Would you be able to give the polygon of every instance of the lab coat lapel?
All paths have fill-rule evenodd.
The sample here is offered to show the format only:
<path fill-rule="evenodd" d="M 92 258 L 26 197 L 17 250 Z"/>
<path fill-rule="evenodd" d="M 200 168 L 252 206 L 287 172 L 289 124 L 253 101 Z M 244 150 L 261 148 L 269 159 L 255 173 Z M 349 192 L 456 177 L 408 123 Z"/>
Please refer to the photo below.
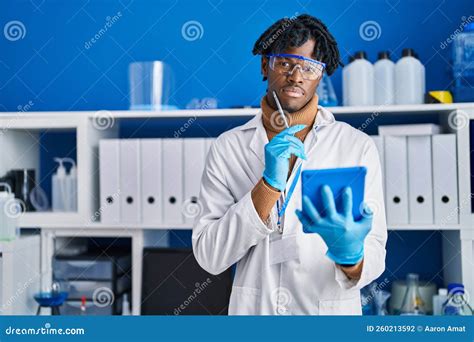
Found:
<path fill-rule="evenodd" d="M 254 118 L 255 122 L 254 132 L 251 139 L 249 144 L 249 148 L 252 154 L 251 159 L 249 163 L 254 178 L 253 180 L 255 183 L 259 181 L 262 176 L 263 168 L 265 164 L 264 149 L 265 146 L 268 142 L 268 138 L 265 131 L 261 118 L 261 114 Z"/>

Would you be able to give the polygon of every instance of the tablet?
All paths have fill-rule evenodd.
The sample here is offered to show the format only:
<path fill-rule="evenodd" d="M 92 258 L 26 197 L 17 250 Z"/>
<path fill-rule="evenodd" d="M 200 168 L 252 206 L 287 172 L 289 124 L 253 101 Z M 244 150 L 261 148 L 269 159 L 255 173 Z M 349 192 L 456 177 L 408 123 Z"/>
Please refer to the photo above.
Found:
<path fill-rule="evenodd" d="M 364 197 L 365 176 L 367 171 L 366 167 L 351 167 L 347 168 L 322 169 L 316 170 L 304 170 L 302 173 L 302 195 L 309 197 L 322 217 L 326 215 L 322 204 L 321 191 L 322 186 L 326 184 L 330 187 L 334 195 L 337 211 L 342 213 L 342 190 L 346 187 L 351 187 L 353 196 L 353 204 L 352 211 L 355 222 L 362 217 L 361 211 L 361 207 Z"/>

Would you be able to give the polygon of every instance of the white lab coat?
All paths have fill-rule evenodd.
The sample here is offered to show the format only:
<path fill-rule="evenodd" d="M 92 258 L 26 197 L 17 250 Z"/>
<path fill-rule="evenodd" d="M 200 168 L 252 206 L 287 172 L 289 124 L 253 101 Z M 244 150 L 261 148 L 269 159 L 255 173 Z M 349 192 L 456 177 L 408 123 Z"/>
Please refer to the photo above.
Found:
<path fill-rule="evenodd" d="M 264 147 L 268 140 L 261 118 L 261 112 L 245 124 L 224 133 L 217 138 L 208 154 L 200 191 L 201 214 L 195 220 L 192 238 L 194 255 L 201 267 L 213 274 L 219 274 L 236 263 L 236 271 L 229 306 L 229 314 L 252 315 L 271 315 L 280 314 L 303 315 L 361 315 L 360 289 L 381 275 L 385 267 L 385 248 L 387 233 L 382 187 L 381 167 L 377 150 L 371 138 L 346 123 L 335 121 L 333 113 L 320 106 L 313 128 L 308 134 L 304 143 L 307 159 L 302 165 L 302 169 L 316 169 L 357 166 L 367 166 L 365 200 L 374 210 L 373 227 L 365 241 L 363 270 L 360 280 L 351 280 L 325 255 L 327 248 L 319 234 L 305 234 L 294 210 L 301 207 L 301 181 L 298 182 L 285 214 L 283 235 L 276 231 L 276 208 L 272 208 L 272 221 L 266 225 L 257 214 L 251 198 L 251 191 L 262 176 L 264 168 Z M 287 183 L 287 191 L 295 175 L 299 159 Z M 282 240 L 291 242 L 282 245 Z"/>

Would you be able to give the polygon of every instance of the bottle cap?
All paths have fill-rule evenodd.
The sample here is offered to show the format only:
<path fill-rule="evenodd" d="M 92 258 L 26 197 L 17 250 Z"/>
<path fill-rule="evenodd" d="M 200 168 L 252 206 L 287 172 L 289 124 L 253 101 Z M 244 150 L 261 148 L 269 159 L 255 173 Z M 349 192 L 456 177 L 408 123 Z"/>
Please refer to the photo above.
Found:
<path fill-rule="evenodd" d="M 416 59 L 416 54 L 414 50 L 415 49 L 409 48 L 404 48 L 402 51 L 402 57 L 409 57 L 407 56 L 415 57 Z"/>
<path fill-rule="evenodd" d="M 464 285 L 460 283 L 451 283 L 449 284 L 448 285 L 448 290 L 449 294 L 454 294 L 459 293 L 464 294 Z"/>
<path fill-rule="evenodd" d="M 54 160 L 55 161 L 59 163 L 59 165 L 57 169 L 56 174 L 59 177 L 65 177 L 66 175 L 66 171 L 63 164 L 63 158 L 61 158 L 55 157 Z"/>
<path fill-rule="evenodd" d="M 367 53 L 364 51 L 358 51 L 356 52 L 355 53 L 353 57 L 355 58 L 353 59 L 367 59 Z"/>
<path fill-rule="evenodd" d="M 388 51 L 382 51 L 378 53 L 378 60 L 386 59 L 390 60 L 390 52 Z"/>
<path fill-rule="evenodd" d="M 440 288 L 438 291 L 438 295 L 447 296 L 448 294 L 448 290 L 445 288 Z"/>

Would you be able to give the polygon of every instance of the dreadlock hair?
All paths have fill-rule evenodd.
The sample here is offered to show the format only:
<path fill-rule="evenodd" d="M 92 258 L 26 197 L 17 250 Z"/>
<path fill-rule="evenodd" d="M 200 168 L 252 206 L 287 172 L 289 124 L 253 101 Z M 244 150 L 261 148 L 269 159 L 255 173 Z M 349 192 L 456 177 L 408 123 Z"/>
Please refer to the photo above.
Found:
<path fill-rule="evenodd" d="M 289 47 L 298 47 L 304 44 L 310 39 L 315 39 L 315 44 L 313 54 L 316 59 L 326 64 L 326 74 L 332 75 L 339 65 L 341 65 L 339 50 L 336 41 L 327 28 L 325 24 L 318 19 L 308 14 L 303 14 L 296 17 L 287 18 L 283 18 L 277 21 L 264 32 L 255 43 L 252 52 L 255 55 L 279 54 Z"/>

